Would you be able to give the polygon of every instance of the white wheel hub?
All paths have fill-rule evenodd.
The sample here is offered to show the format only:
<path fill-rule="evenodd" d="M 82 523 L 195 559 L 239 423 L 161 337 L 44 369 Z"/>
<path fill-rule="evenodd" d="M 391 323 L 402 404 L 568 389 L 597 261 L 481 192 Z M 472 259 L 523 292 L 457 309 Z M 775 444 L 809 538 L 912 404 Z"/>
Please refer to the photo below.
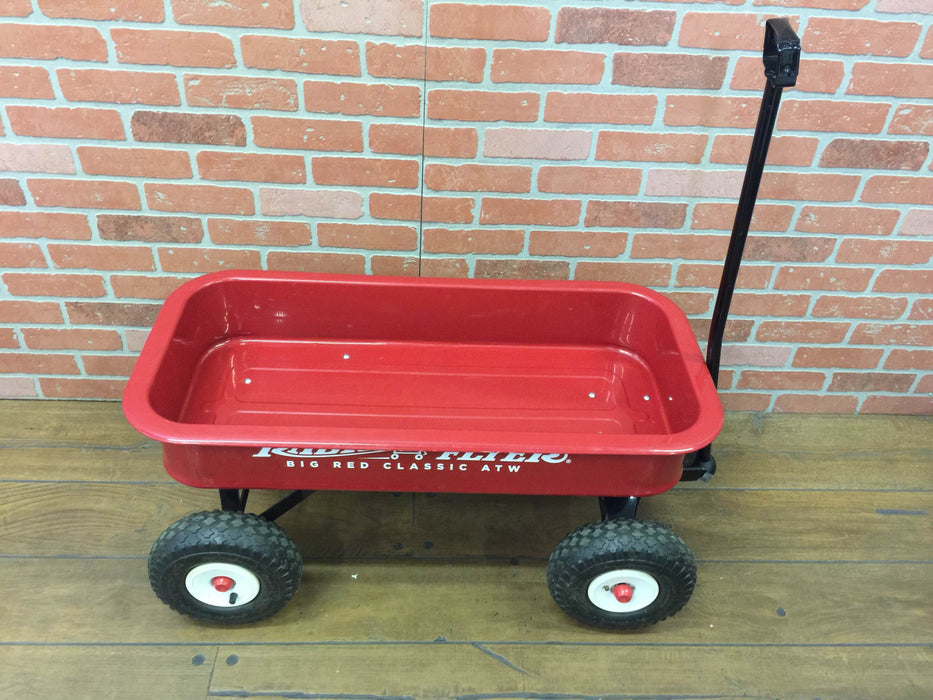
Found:
<path fill-rule="evenodd" d="M 186 577 L 185 584 L 188 591 L 193 597 L 204 604 L 220 607 L 235 607 L 245 605 L 256 598 L 260 590 L 260 583 L 258 578 L 246 568 L 234 564 L 221 562 L 213 562 L 200 565 L 192 569 Z"/>
<path fill-rule="evenodd" d="M 620 569 L 606 572 L 594 578 L 588 586 L 587 593 L 590 601 L 600 609 L 613 613 L 624 613 L 633 612 L 646 608 L 658 598 L 660 588 L 657 580 L 645 571 L 629 569 Z"/>

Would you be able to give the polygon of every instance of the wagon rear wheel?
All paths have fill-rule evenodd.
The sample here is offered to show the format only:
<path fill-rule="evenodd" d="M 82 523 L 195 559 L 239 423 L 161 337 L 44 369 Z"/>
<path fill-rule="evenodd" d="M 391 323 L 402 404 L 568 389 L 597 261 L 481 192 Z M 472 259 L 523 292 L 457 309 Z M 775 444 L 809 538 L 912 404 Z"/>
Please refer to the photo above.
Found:
<path fill-rule="evenodd" d="M 603 628 L 624 630 L 642 627 L 656 623 L 676 613 L 687 603 L 694 589 L 696 578 L 696 562 L 684 542 L 665 526 L 656 522 L 619 519 L 585 525 L 568 535 L 553 552 L 548 563 L 548 586 L 555 601 L 568 615 L 585 624 Z"/>
<path fill-rule="evenodd" d="M 279 610 L 294 596 L 301 578 L 302 560 L 295 544 L 277 525 L 256 515 L 227 511 L 206 511 L 184 517 L 167 528 L 154 543 L 149 556 L 149 577 L 153 590 L 162 601 L 178 612 L 198 619 L 225 624 L 249 623 L 268 617 Z"/>

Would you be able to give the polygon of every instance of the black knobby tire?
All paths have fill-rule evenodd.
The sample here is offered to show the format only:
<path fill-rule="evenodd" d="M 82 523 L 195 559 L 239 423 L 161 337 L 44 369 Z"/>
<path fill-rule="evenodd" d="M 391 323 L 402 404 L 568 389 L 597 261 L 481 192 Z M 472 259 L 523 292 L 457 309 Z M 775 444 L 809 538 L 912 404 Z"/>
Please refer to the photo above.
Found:
<path fill-rule="evenodd" d="M 619 519 L 588 524 L 569 534 L 552 553 L 547 566 L 548 587 L 555 601 L 564 612 L 582 623 L 602 628 L 623 630 L 640 628 L 660 621 L 679 611 L 689 600 L 696 582 L 696 562 L 685 543 L 666 526 L 657 522 Z M 641 583 L 647 597 L 618 605 L 601 590 L 610 591 L 613 584 L 628 584 L 624 576 L 615 576 L 618 571 L 631 572 L 630 576 Z M 592 583 L 598 595 L 589 591 Z M 634 583 L 634 591 L 639 590 L 639 583 Z"/>
<path fill-rule="evenodd" d="M 230 511 L 206 511 L 188 515 L 169 526 L 155 541 L 149 554 L 148 569 L 151 586 L 158 597 L 177 612 L 202 620 L 225 624 L 237 624 L 253 622 L 270 616 L 286 605 L 296 592 L 301 578 L 302 560 L 297 548 L 285 532 L 274 523 L 252 514 Z M 189 574 L 210 569 L 214 563 L 222 574 L 225 569 L 241 572 L 244 568 L 250 573 L 252 586 L 247 603 L 211 604 L 191 592 L 189 585 L 203 598 L 209 598 L 189 580 Z"/>

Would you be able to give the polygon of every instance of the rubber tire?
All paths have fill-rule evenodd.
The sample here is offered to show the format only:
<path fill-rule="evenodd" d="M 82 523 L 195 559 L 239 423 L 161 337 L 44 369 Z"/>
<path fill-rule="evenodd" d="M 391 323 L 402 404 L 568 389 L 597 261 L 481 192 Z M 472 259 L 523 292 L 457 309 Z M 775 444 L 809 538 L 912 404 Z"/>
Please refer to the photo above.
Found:
<path fill-rule="evenodd" d="M 658 522 L 617 519 L 584 525 L 568 535 L 554 550 L 548 561 L 547 576 L 549 590 L 556 603 L 566 614 L 584 624 L 605 629 L 630 630 L 654 624 L 676 613 L 689 601 L 696 583 L 696 562 L 685 543 L 666 526 Z M 649 573 L 660 584 L 657 598 L 645 608 L 629 612 L 611 612 L 598 607 L 590 600 L 587 590 L 591 581 L 599 575 L 617 569 L 634 569 Z"/>
<path fill-rule="evenodd" d="M 269 617 L 284 607 L 295 594 L 301 579 L 302 559 L 296 545 L 279 526 L 256 515 L 232 511 L 205 511 L 186 516 L 172 524 L 157 538 L 150 551 L 148 565 L 150 583 L 158 598 L 178 612 L 196 619 L 222 624 L 241 624 L 254 622 Z M 223 608 L 207 604 L 192 596 L 185 583 L 187 573 L 197 566 L 209 562 L 232 563 L 248 569 L 260 580 L 260 590 L 255 599 L 241 606 Z"/>

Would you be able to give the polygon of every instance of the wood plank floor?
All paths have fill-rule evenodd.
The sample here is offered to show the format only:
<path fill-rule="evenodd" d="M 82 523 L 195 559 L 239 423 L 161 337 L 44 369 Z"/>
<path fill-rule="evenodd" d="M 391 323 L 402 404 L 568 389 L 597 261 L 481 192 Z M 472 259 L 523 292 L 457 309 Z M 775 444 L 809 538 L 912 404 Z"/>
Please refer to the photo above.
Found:
<path fill-rule="evenodd" d="M 159 447 L 128 427 L 116 403 L 0 401 L 0 698 L 428 698 L 500 699 L 647 698 L 933 698 L 933 419 L 920 417 L 849 417 L 732 414 L 715 449 L 721 471 L 711 483 L 686 485 L 643 502 L 639 516 L 671 523 L 698 558 L 699 583 L 691 603 L 675 617 L 641 633 L 606 633 L 582 627 L 563 615 L 548 597 L 544 567 L 547 555 L 565 533 L 597 517 L 595 499 L 320 493 L 279 521 L 300 547 L 306 567 L 298 595 L 280 614 L 254 626 L 224 628 L 188 621 L 161 604 L 147 585 L 146 554 L 158 533 L 183 514 L 217 506 L 216 494 L 176 485 L 161 468 Z M 251 511 L 273 502 L 275 494 L 257 493 Z"/>

